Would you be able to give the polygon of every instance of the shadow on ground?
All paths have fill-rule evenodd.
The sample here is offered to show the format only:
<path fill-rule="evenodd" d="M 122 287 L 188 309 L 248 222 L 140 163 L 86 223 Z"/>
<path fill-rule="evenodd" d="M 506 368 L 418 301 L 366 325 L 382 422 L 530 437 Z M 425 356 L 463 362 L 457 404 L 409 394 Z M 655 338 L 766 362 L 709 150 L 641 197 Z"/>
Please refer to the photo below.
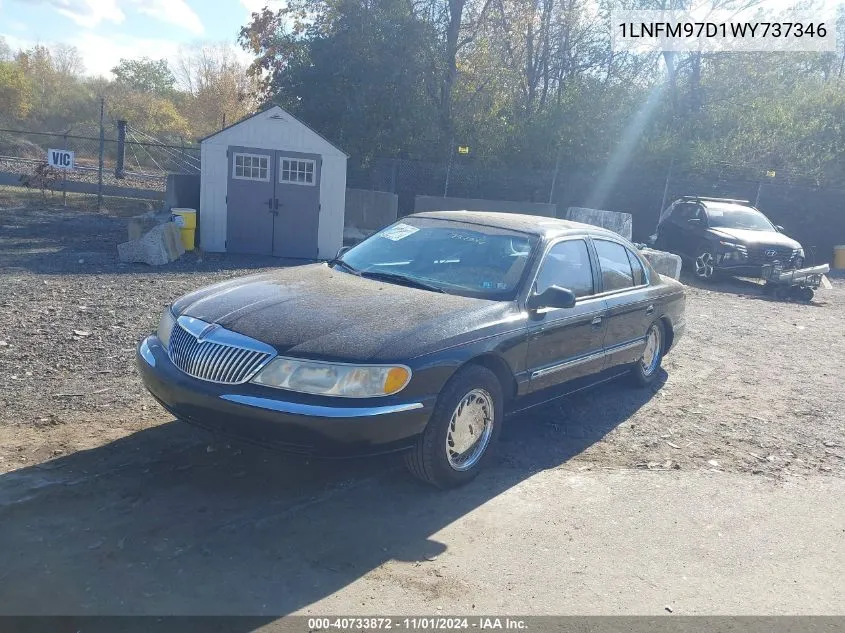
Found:
<path fill-rule="evenodd" d="M 619 380 L 509 419 L 494 463 L 472 484 L 452 492 L 430 489 L 406 476 L 398 456 L 352 461 L 310 462 L 248 446 L 220 443 L 210 435 L 177 421 L 139 432 L 103 446 L 0 476 L 0 521 L 4 553 L 0 614 L 250 614 L 272 618 L 304 608 L 365 576 L 389 560 L 424 561 L 442 553 L 447 546 L 437 540 L 436 532 L 540 471 L 560 466 L 599 440 L 648 401 L 654 391 L 634 389 Z M 255 621 L 244 621 L 244 630 L 254 629 Z M 378 596 L 373 594 L 373 612 L 378 611 Z"/>

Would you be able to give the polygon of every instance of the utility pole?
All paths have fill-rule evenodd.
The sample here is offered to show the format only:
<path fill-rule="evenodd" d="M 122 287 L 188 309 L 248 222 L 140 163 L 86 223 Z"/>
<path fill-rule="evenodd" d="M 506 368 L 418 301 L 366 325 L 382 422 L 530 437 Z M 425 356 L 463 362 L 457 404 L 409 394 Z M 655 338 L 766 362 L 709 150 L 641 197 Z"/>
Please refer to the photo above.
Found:
<path fill-rule="evenodd" d="M 452 167 L 454 152 L 454 136 L 450 139 L 449 152 L 449 156 L 447 166 L 444 185 L 444 191 L 443 198 L 447 197 L 449 184 L 450 174 Z"/>

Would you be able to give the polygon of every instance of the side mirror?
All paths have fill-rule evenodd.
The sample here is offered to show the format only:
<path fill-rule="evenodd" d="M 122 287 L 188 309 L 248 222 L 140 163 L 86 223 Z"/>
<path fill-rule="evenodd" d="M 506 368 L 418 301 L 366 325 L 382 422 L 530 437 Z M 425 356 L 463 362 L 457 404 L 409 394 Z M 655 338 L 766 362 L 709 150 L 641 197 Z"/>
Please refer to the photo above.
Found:
<path fill-rule="evenodd" d="M 544 308 L 570 308 L 576 305 L 576 298 L 573 292 L 568 289 L 553 285 L 540 294 L 534 294 L 529 297 L 527 304 L 528 309 L 533 310 Z"/>
<path fill-rule="evenodd" d="M 350 250 L 351 250 L 351 246 L 343 246 L 338 250 L 336 254 L 335 259 L 340 259 L 344 254 Z"/>
<path fill-rule="evenodd" d="M 785 232 L 785 228 L 783 226 L 779 225 L 775 225 L 775 227 L 779 232 L 783 233 Z"/>

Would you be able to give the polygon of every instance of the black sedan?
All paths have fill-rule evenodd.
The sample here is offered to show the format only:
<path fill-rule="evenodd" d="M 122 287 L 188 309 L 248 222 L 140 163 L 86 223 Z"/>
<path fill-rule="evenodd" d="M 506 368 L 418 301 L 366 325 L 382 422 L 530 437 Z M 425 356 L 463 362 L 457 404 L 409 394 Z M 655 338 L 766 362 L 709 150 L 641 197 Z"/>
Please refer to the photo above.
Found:
<path fill-rule="evenodd" d="M 761 277 L 764 265 L 778 263 L 785 269 L 799 269 L 804 265 L 805 255 L 801 244 L 783 233 L 784 228 L 774 224 L 748 201 L 694 196 L 686 196 L 674 202 L 661 215 L 654 241 L 657 248 L 678 254 L 692 262 L 693 274 L 702 281 L 711 281 L 720 272 L 740 276 Z"/>
<path fill-rule="evenodd" d="M 408 468 L 418 477 L 443 488 L 460 484 L 474 477 L 487 459 L 506 414 L 626 373 L 643 386 L 658 376 L 661 359 L 684 330 L 684 288 L 679 282 L 659 276 L 628 241 L 609 231 L 577 223 L 525 215 L 471 212 L 431 212 L 408 216 L 361 243 L 332 262 L 293 267 L 204 288 L 180 298 L 165 310 L 157 332 L 140 342 L 137 361 L 147 389 L 174 416 L 203 427 L 290 451 L 329 456 L 405 451 Z"/>

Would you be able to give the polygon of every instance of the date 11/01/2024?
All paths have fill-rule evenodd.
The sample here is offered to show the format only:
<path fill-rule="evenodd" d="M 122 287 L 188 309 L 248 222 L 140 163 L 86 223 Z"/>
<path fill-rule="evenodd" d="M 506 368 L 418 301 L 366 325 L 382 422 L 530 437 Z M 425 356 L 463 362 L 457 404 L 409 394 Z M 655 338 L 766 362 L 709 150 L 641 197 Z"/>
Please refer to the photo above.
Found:
<path fill-rule="evenodd" d="M 827 37 L 827 25 L 823 22 L 816 23 L 790 22 L 733 22 L 729 23 L 701 22 L 682 22 L 622 22 L 618 24 L 623 38 L 710 38 L 720 37 L 745 38 L 789 38 L 814 37 L 823 38 Z"/>
<path fill-rule="evenodd" d="M 463 617 L 411 617 L 397 618 L 387 617 L 309 618 L 308 623 L 308 631 L 331 630 L 382 630 L 395 629 L 418 630 L 465 630 L 469 629 L 486 630 L 527 630 L 527 623 L 521 619 L 505 617 L 488 617 L 476 616 L 471 618 Z"/>

